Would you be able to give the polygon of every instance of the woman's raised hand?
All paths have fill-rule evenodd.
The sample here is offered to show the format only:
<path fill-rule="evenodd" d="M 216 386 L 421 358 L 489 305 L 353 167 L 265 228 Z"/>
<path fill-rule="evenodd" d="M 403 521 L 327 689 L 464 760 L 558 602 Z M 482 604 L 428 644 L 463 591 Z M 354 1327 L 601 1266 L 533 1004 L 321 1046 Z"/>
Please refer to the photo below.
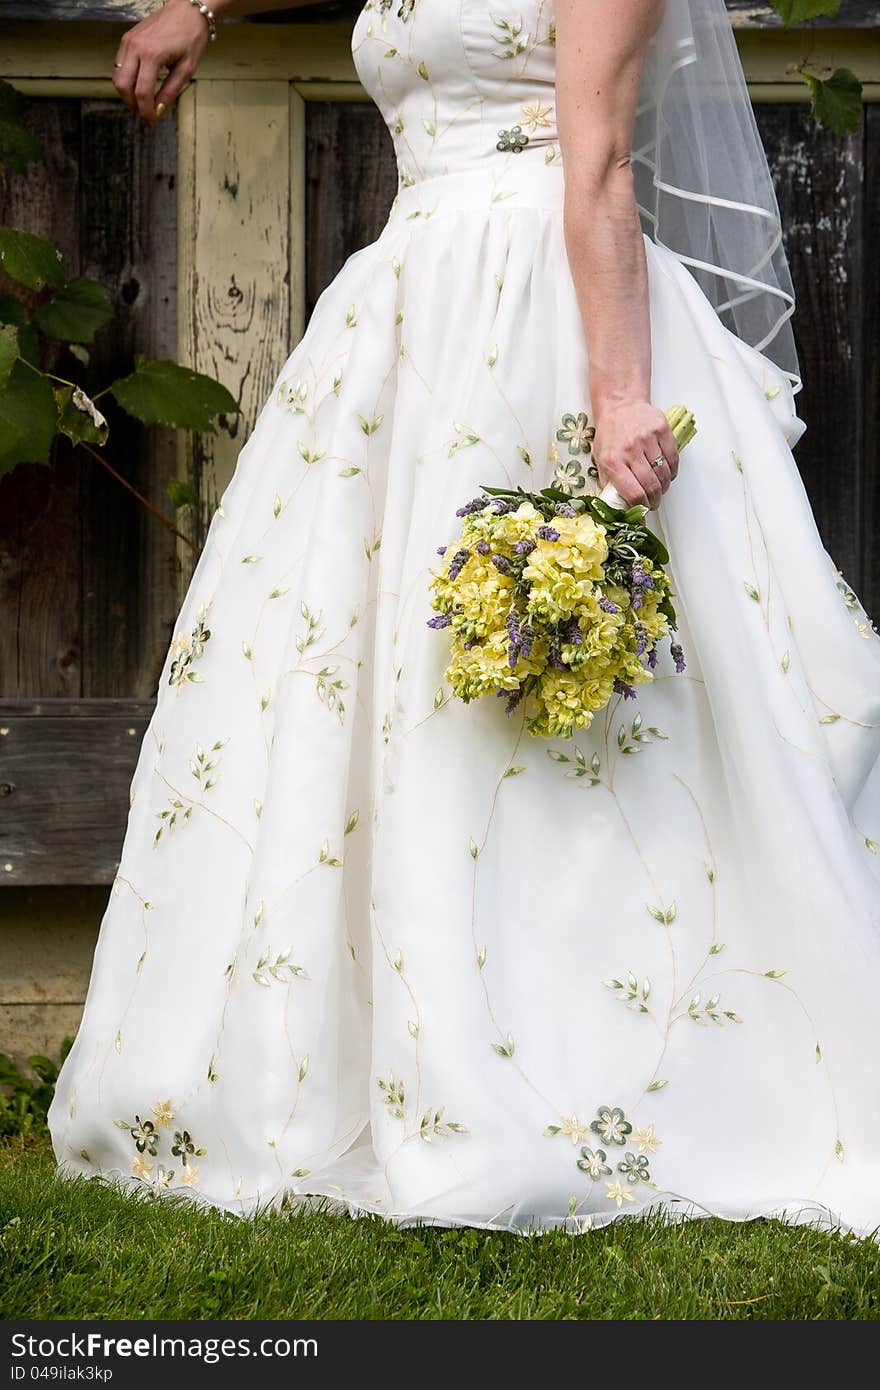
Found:
<path fill-rule="evenodd" d="M 165 5 L 125 33 L 118 48 L 113 84 L 126 104 L 152 126 L 178 97 L 195 72 L 209 41 L 209 28 L 199 10 L 187 0 L 166 0 Z M 168 73 L 157 92 L 159 73 L 163 67 Z"/>
<path fill-rule="evenodd" d="M 666 415 L 646 401 L 633 400 L 606 405 L 597 415 L 594 457 L 602 487 L 610 482 L 628 505 L 641 505 L 656 509 L 678 472 L 679 450 Z"/>

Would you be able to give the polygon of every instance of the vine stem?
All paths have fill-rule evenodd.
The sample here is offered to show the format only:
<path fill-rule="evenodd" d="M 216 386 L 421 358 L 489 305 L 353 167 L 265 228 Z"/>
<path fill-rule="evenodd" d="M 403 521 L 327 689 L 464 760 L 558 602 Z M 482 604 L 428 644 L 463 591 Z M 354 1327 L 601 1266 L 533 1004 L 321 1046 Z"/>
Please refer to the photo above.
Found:
<path fill-rule="evenodd" d="M 196 554 L 200 554 L 200 549 L 193 540 L 178 529 L 162 512 L 121 475 L 108 461 L 88 444 L 82 441 L 77 446 L 83 449 L 97 462 L 103 467 L 144 506 L 147 511 L 155 517 L 176 537 L 184 542 Z"/>

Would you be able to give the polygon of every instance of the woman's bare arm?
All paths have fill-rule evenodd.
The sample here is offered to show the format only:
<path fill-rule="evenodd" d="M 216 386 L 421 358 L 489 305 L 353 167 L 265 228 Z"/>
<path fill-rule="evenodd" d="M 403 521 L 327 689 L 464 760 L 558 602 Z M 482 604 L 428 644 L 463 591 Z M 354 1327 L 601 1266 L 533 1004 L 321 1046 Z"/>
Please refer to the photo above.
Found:
<path fill-rule="evenodd" d="M 656 507 L 678 471 L 678 450 L 664 414 L 650 403 L 651 337 L 645 248 L 635 198 L 630 157 L 638 90 L 650 42 L 663 16 L 665 0 L 556 0 L 557 112 L 565 175 L 565 234 L 568 259 L 587 335 L 591 398 L 596 427 L 595 453 L 602 484 L 612 482 L 626 502 Z M 655 470 L 650 464 L 662 454 L 668 463 Z"/>
<path fill-rule="evenodd" d="M 164 6 L 126 32 L 121 41 L 113 80 L 122 100 L 152 125 L 178 97 L 195 72 L 209 42 L 209 29 L 204 17 L 188 0 L 166 0 Z M 212 0 L 206 0 L 218 20 L 262 12 L 303 7 L 316 4 L 319 0 Z M 157 91 L 159 71 L 167 68 L 167 75 Z"/>

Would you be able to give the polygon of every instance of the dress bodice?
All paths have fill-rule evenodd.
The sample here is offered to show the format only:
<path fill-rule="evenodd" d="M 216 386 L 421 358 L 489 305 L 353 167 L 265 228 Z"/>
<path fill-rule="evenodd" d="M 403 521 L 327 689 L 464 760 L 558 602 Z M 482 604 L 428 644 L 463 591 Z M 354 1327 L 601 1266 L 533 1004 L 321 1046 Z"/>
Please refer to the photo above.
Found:
<path fill-rule="evenodd" d="M 351 47 L 361 82 L 381 110 L 394 142 L 402 187 L 436 176 L 480 168 L 491 162 L 515 160 L 551 164 L 560 161 L 555 112 L 555 23 L 551 0 L 517 0 L 516 6 L 490 5 L 483 0 L 368 0 L 355 26 Z"/>

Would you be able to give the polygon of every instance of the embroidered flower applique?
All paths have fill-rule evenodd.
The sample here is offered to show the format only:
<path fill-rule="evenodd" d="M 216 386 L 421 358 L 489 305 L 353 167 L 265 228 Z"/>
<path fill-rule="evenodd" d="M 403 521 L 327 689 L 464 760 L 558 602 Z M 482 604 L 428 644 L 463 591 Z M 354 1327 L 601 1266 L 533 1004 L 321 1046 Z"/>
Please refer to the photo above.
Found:
<path fill-rule="evenodd" d="M 520 153 L 529 144 L 529 138 L 523 131 L 521 126 L 517 124 L 508 129 L 501 129 L 498 133 L 499 137 L 496 147 L 500 152 Z"/>

